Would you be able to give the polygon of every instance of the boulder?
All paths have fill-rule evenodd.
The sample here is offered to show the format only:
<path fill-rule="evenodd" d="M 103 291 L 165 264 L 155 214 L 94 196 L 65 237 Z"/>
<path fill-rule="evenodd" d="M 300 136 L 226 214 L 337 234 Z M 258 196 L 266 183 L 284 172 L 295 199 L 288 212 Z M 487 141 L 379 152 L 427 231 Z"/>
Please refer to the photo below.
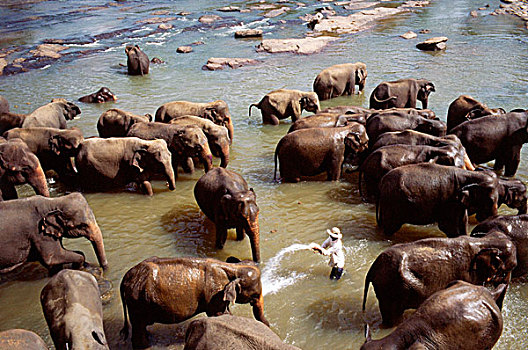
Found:
<path fill-rule="evenodd" d="M 217 21 L 222 19 L 223 18 L 217 15 L 204 15 L 199 18 L 199 22 L 200 22 L 204 24 L 211 24 Z"/>
<path fill-rule="evenodd" d="M 281 15 L 284 14 L 289 11 L 289 8 L 287 7 L 283 7 L 281 8 L 272 10 L 265 14 L 264 17 L 269 18 L 273 18 Z"/>
<path fill-rule="evenodd" d="M 412 31 L 409 31 L 399 36 L 405 39 L 412 39 L 417 37 L 417 34 L 416 33 Z"/>
<path fill-rule="evenodd" d="M 40 44 L 42 45 L 38 45 L 36 49 L 30 51 L 30 53 L 32 53 L 34 57 L 43 57 L 57 59 L 63 56 L 58 52 L 68 49 L 70 47 L 60 45 L 58 44 Z"/>
<path fill-rule="evenodd" d="M 416 45 L 417 48 L 424 51 L 434 51 L 445 50 L 446 46 L 445 42 L 449 39 L 446 37 L 435 37 L 428 39 Z"/>
<path fill-rule="evenodd" d="M 178 19 L 175 17 L 154 17 L 152 18 L 145 19 L 143 20 L 139 20 L 134 23 L 138 24 L 151 24 L 164 23 Z"/>
<path fill-rule="evenodd" d="M 269 39 L 263 40 L 261 44 L 257 46 L 257 52 L 280 53 L 285 53 L 285 52 L 301 54 L 311 54 L 319 52 L 327 45 L 331 42 L 338 39 L 336 37 L 323 36 L 315 38 L 309 37 L 301 39 Z"/>
<path fill-rule="evenodd" d="M 475 10 L 474 10 L 470 12 L 470 16 L 473 17 L 478 17 L 478 12 Z"/>
<path fill-rule="evenodd" d="M 260 29 L 249 29 L 245 30 L 240 30 L 235 32 L 235 38 L 245 38 L 262 37 L 263 31 Z"/>
<path fill-rule="evenodd" d="M 179 53 L 189 53 L 193 51 L 192 47 L 188 46 L 182 46 L 178 47 L 176 51 Z"/>
<path fill-rule="evenodd" d="M 0 58 L 0 75 L 4 74 L 3 73 L 3 70 L 8 64 L 6 59 L 2 58 Z"/>
<path fill-rule="evenodd" d="M 331 16 L 325 19 L 322 19 L 314 25 L 313 30 L 316 32 L 333 32 L 339 34 L 343 34 L 354 33 L 368 29 L 372 27 L 376 24 L 376 21 L 386 17 L 407 11 L 406 9 L 398 8 L 390 8 L 381 7 L 369 10 L 365 10 L 346 16 Z"/>
<path fill-rule="evenodd" d="M 240 12 L 240 7 L 234 6 L 227 6 L 225 7 L 219 8 L 218 11 L 225 12 Z"/>
<path fill-rule="evenodd" d="M 244 58 L 218 58 L 212 57 L 206 62 L 208 63 L 201 68 L 204 70 L 220 70 L 228 67 L 233 69 L 248 65 L 254 65 L 260 63 L 260 61 L 254 59 Z"/>
<path fill-rule="evenodd" d="M 167 30 L 173 28 L 173 24 L 163 23 L 159 25 L 158 28 L 162 30 Z"/>

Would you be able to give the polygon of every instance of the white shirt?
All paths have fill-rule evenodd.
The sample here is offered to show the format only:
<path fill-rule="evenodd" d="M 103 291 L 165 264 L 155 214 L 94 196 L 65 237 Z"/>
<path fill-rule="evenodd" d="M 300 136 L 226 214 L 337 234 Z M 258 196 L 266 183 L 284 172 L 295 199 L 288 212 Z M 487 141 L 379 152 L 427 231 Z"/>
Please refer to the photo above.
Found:
<path fill-rule="evenodd" d="M 340 268 L 344 268 L 345 258 L 343 248 L 342 240 L 340 239 L 334 240 L 330 237 L 328 237 L 321 246 L 322 250 L 322 254 L 327 256 L 331 256 L 329 263 L 329 266 Z"/>

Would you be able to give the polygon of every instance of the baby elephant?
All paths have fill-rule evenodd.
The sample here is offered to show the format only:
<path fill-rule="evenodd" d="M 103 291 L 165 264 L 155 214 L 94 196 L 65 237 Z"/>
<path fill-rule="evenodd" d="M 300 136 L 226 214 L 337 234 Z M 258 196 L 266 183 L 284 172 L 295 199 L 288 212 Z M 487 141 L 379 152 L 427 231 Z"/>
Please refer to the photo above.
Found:
<path fill-rule="evenodd" d="M 360 350 L 397 349 L 433 349 L 458 350 L 491 349 L 498 340 L 502 332 L 503 322 L 501 311 L 502 304 L 507 288 L 506 284 L 499 285 L 494 291 L 490 292 L 486 287 L 473 285 L 462 281 L 456 281 L 443 290 L 439 291 L 426 300 L 410 317 L 388 336 L 378 340 L 371 340 L 367 326 L 367 340 Z"/>
<path fill-rule="evenodd" d="M 43 311 L 52 338 L 56 349 L 109 349 L 105 336 L 103 326 L 103 311 L 97 281 L 91 274 L 82 271 L 62 270 L 47 283 L 42 290 L 40 298 Z"/>
<path fill-rule="evenodd" d="M 260 102 L 256 104 L 251 104 L 249 108 L 249 116 L 251 116 L 251 108 L 256 107 L 261 110 L 264 125 L 265 124 L 278 125 L 280 119 L 285 119 L 291 116 L 293 122 L 299 119 L 303 110 L 316 113 L 320 108 L 318 96 L 315 92 L 306 92 L 295 90 L 280 89 L 271 92 L 264 96 Z"/>
<path fill-rule="evenodd" d="M 313 84 L 313 88 L 321 101 L 344 95 L 353 95 L 355 92 L 355 85 L 359 85 L 359 93 L 363 92 L 365 86 L 367 75 L 366 65 L 360 61 L 355 63 L 349 63 L 334 65 L 323 70 L 318 74 Z"/>
<path fill-rule="evenodd" d="M 104 103 L 108 101 L 116 101 L 117 99 L 115 95 L 106 87 L 101 87 L 98 91 L 88 95 L 79 98 L 78 101 L 86 103 Z"/>
<path fill-rule="evenodd" d="M 372 92 L 370 98 L 370 104 L 369 108 L 374 109 L 386 109 L 394 107 L 401 108 L 405 107 L 412 108 L 416 108 L 416 104 L 418 100 L 422 102 L 422 108 L 426 110 L 428 103 L 428 98 L 430 93 L 435 91 L 435 87 L 433 83 L 424 79 L 402 79 L 400 80 L 380 83 Z"/>

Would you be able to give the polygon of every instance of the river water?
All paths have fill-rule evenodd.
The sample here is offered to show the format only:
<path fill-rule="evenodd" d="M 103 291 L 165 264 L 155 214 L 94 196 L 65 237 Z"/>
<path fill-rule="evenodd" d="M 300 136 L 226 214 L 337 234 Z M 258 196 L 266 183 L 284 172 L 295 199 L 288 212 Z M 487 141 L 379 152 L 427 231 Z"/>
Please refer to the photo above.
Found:
<path fill-rule="evenodd" d="M 14 112 L 27 113 L 57 96 L 73 100 L 107 85 L 117 96 L 118 102 L 98 105 L 78 104 L 82 111 L 81 118 L 68 124 L 82 129 L 86 136 L 96 135 L 96 120 L 108 108 L 119 108 L 140 114 L 153 113 L 159 105 L 172 100 L 210 101 L 220 99 L 227 101 L 233 117 L 235 132 L 229 168 L 240 173 L 255 190 L 260 210 L 262 277 L 265 295 L 265 312 L 273 330 L 284 340 L 303 349 L 357 349 L 364 342 L 361 306 L 364 276 L 376 256 L 392 244 L 433 236 L 443 236 L 436 226 L 420 227 L 407 225 L 389 240 L 376 228 L 374 205 L 362 203 L 358 195 L 357 175 L 353 173 L 336 182 L 311 181 L 294 184 L 273 183 L 273 152 L 278 141 L 289 129 L 289 121 L 278 126 L 263 126 L 258 111 L 250 119 L 246 109 L 269 91 L 280 88 L 311 90 L 313 80 L 320 70 L 333 64 L 361 61 L 367 64 L 368 76 L 365 94 L 321 103 L 323 107 L 342 104 L 368 106 L 369 93 L 381 81 L 408 77 L 426 78 L 434 82 L 437 91 L 430 96 L 430 106 L 444 121 L 449 103 L 461 94 L 469 94 L 493 107 L 525 108 L 528 94 L 528 39 L 522 22 L 516 18 L 489 16 L 490 10 L 479 11 L 479 18 L 470 17 L 468 13 L 487 3 L 475 0 L 435 0 L 428 7 L 381 21 L 375 28 L 355 34 L 342 36 L 319 54 L 304 56 L 288 54 L 261 54 L 254 52 L 259 40 L 234 40 L 233 31 L 243 28 L 262 28 L 267 38 L 301 37 L 307 30 L 298 17 L 326 4 L 321 2 L 302 0 L 306 7 L 288 4 L 293 9 L 279 18 L 263 19 L 261 10 L 248 13 L 217 13 L 215 9 L 229 5 L 244 7 L 258 3 L 235 1 L 126 1 L 110 7 L 103 1 L 50 1 L 0 6 L 0 48 L 15 46 L 32 47 L 46 39 L 84 38 L 129 28 L 119 35 L 71 48 L 97 51 L 78 57 L 64 59 L 52 65 L 20 74 L 0 77 L 0 94 L 8 99 Z M 224 259 L 232 255 L 242 258 L 251 258 L 249 241 L 236 242 L 233 230 L 223 250 L 214 249 L 213 224 L 205 219 L 193 198 L 193 186 L 203 172 L 199 170 L 191 175 L 180 173 L 175 191 L 171 192 L 160 182 L 154 183 L 155 195 L 151 198 L 133 192 L 85 194 L 103 232 L 110 269 L 104 274 L 117 288 L 126 270 L 148 257 L 195 256 Z M 40 291 L 48 279 L 46 271 L 37 264 L 29 264 L 0 285 L 0 329 L 25 328 L 36 332 L 52 345 L 39 302 Z M 528 349 L 526 330 L 528 324 L 528 288 L 525 283 L 514 282 L 508 292 L 503 311 L 505 329 L 495 349 Z M 306 244 L 326 239 L 325 230 L 333 226 L 341 227 L 346 253 L 346 272 L 339 282 L 329 282 L 327 260 L 306 250 Z M 151 66 L 150 74 L 144 77 L 126 76 L 124 46 L 136 43 L 150 56 L 162 58 L 167 63 Z M 104 307 L 105 329 L 111 348 L 130 348 L 130 342 L 119 341 L 118 333 L 123 321 L 121 303 L 117 293 Z M 156 325 L 151 328 L 154 348 L 182 348 L 183 325 Z M 255 66 L 212 72 L 200 70 L 209 57 L 245 57 L 259 59 L 263 62 Z M 192 13 L 173 21 L 174 29 L 147 36 L 156 25 L 136 24 L 159 10 L 169 10 L 171 15 L 184 10 Z M 418 40 L 441 35 L 449 38 L 447 51 L 434 54 L 421 52 L 414 47 Z M 393 329 L 382 329 L 375 295 L 370 291 L 366 316 L 377 339 Z M 64 241 L 68 249 L 83 249 L 89 262 L 97 262 L 91 246 L 83 239 Z M 212 13 L 225 17 L 220 26 L 202 27 L 197 20 L 201 15 Z M 176 47 L 198 41 L 205 42 L 188 55 L 176 54 Z M 408 30 L 418 31 L 427 28 L 432 32 L 409 41 L 397 37 Z M 517 178 L 528 180 L 528 159 L 524 151 Z M 252 317 L 249 305 L 237 305 L 232 308 L 234 314 Z M 52 196 L 62 195 L 64 190 L 57 184 L 50 184 Z M 33 193 L 23 186 L 19 191 L 23 196 Z M 504 207 L 498 211 L 502 214 L 515 214 Z M 499 6 L 499 1 L 489 1 L 492 8 Z M 386 2 L 383 6 L 394 6 L 401 2 Z"/>

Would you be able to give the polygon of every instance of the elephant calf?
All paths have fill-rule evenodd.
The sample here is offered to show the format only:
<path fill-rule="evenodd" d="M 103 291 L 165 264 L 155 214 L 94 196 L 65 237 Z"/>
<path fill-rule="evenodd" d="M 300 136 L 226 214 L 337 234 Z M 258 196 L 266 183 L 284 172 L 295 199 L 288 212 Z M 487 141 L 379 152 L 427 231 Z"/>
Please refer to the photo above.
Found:
<path fill-rule="evenodd" d="M 445 289 L 437 292 L 427 299 L 414 313 L 389 335 L 379 340 L 372 340 L 367 329 L 367 338 L 360 350 L 397 349 L 434 349 L 459 350 L 492 349 L 502 333 L 503 323 L 501 309 L 507 288 L 507 284 L 501 284 L 494 290 L 490 292 L 486 287 L 473 285 L 462 281 L 456 281 Z"/>
<path fill-rule="evenodd" d="M 48 127 L 60 129 L 66 129 L 66 122 L 75 118 L 82 113 L 78 106 L 61 98 L 58 99 L 54 99 L 49 103 L 36 109 L 25 117 L 21 127 L 25 128 L 34 127 Z"/>
<path fill-rule="evenodd" d="M 326 100 L 344 95 L 354 95 L 355 91 L 355 85 L 359 85 L 359 93 L 363 92 L 366 83 L 367 73 L 366 65 L 360 61 L 355 63 L 338 64 L 324 69 L 317 75 L 313 84 L 313 89 L 318 96 L 320 101 Z"/>
<path fill-rule="evenodd" d="M 119 109 L 109 109 L 101 114 L 97 123 L 97 129 L 100 137 L 104 138 L 115 137 L 126 137 L 130 129 L 134 124 L 150 122 L 152 121 L 152 117 L 149 113 L 143 116 L 139 115 L 135 115 L 129 112 Z"/>
<path fill-rule="evenodd" d="M 107 87 L 101 87 L 98 91 L 88 95 L 79 98 L 78 101 L 86 103 L 104 103 L 108 101 L 116 101 L 117 99 L 114 93 L 110 91 Z"/>
<path fill-rule="evenodd" d="M 401 108 L 407 107 L 410 108 L 416 108 L 416 104 L 418 100 L 422 102 L 422 108 L 426 110 L 428 103 L 428 98 L 430 93 L 435 91 L 435 87 L 433 83 L 424 79 L 402 79 L 400 80 L 380 83 L 372 92 L 370 96 L 370 104 L 369 108 L 374 109 L 386 109 L 394 107 Z"/>
<path fill-rule="evenodd" d="M 500 116 L 506 113 L 504 109 L 501 108 L 491 109 L 485 104 L 480 102 L 468 95 L 461 95 L 449 105 L 447 117 L 447 128 L 448 132 L 458 125 L 468 120 L 471 120 L 490 115 Z"/>
<path fill-rule="evenodd" d="M 123 277 L 120 287 L 121 299 L 123 304 L 124 324 L 121 334 L 126 340 L 129 331 L 127 312 L 132 326 L 132 344 L 134 348 L 145 348 L 149 346 L 146 327 L 156 322 L 169 324 L 182 322 L 205 311 L 208 316 L 218 316 L 229 312 L 229 305 L 234 302 L 241 304 L 250 303 L 253 308 L 253 314 L 257 320 L 269 325 L 264 316 L 263 305 L 262 287 L 260 278 L 261 274 L 257 264 L 251 261 L 240 261 L 236 259 L 227 259 L 234 262 L 223 262 L 215 259 L 193 258 L 164 258 L 152 257 L 143 261 L 129 270 Z"/>
<path fill-rule="evenodd" d="M 266 94 L 259 103 L 250 105 L 249 110 L 249 115 L 251 118 L 251 108 L 256 107 L 261 110 L 262 117 L 264 125 L 265 124 L 279 125 L 279 120 L 291 117 L 293 123 L 300 118 L 303 110 L 316 113 L 320 110 L 319 100 L 317 94 L 314 92 L 307 92 L 296 90 L 279 89 Z"/>
<path fill-rule="evenodd" d="M 313 115 L 302 118 L 294 122 L 289 129 L 287 133 L 290 133 L 297 130 L 311 128 L 329 128 L 346 126 L 352 123 L 359 123 L 365 126 L 366 122 L 365 114 L 361 113 L 355 114 L 322 113 L 318 113 Z"/>
<path fill-rule="evenodd" d="M 100 350 L 109 349 L 106 339 L 103 326 L 103 311 L 97 281 L 91 274 L 81 271 L 63 270 L 51 278 L 41 291 L 40 298 L 42 309 L 56 349 L 85 349 Z"/>

